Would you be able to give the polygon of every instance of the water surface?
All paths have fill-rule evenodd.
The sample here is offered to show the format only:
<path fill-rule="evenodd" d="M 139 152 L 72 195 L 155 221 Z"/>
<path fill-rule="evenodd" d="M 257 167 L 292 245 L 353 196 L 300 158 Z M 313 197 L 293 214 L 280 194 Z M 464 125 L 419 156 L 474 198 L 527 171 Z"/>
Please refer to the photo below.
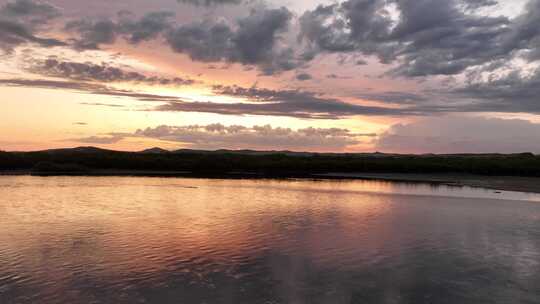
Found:
<path fill-rule="evenodd" d="M 328 303 L 540 303 L 540 195 L 478 189 L 368 181 L 223 180 L 110 177 L 20 177 L 0 177 L 0 303 L 183 303 L 187 304 Z"/>

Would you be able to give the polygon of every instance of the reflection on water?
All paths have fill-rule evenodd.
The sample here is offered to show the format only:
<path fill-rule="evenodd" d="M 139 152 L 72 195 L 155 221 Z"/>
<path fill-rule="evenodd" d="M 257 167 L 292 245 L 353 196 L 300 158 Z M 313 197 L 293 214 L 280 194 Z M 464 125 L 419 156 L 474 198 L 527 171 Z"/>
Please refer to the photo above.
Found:
<path fill-rule="evenodd" d="M 540 303 L 540 207 L 538 195 L 465 188 L 437 187 L 426 185 L 377 182 L 209 180 L 101 177 L 0 177 L 0 303 L 247 303 L 525 303 Z"/>

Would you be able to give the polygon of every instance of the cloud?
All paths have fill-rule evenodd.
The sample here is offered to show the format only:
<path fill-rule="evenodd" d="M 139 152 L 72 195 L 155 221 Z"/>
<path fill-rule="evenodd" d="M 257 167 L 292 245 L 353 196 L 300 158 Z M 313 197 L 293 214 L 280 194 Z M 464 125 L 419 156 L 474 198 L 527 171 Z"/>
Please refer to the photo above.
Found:
<path fill-rule="evenodd" d="M 214 92 L 218 94 L 249 99 L 253 103 L 229 104 L 221 104 L 223 111 L 229 110 L 235 114 L 242 113 L 256 115 L 268 115 L 289 116 L 303 118 L 310 118 L 333 119 L 349 116 L 362 115 L 410 115 L 421 114 L 415 109 L 396 109 L 380 107 L 363 106 L 345 102 L 338 99 L 330 98 L 325 98 L 313 92 L 294 90 L 273 90 L 253 87 L 251 88 L 245 88 L 234 86 L 214 86 Z M 174 110 L 174 104 L 170 107 Z"/>
<path fill-rule="evenodd" d="M 61 81 L 50 80 L 40 79 L 26 79 L 15 78 L 11 79 L 0 79 L 0 85 L 22 87 L 40 88 L 51 89 L 72 90 L 86 92 L 94 92 L 103 91 L 107 90 L 107 87 L 100 85 L 81 82 Z"/>
<path fill-rule="evenodd" d="M 524 104 L 520 107 L 512 108 L 510 104 L 487 102 L 468 102 L 464 104 L 434 104 L 426 97 L 414 93 L 392 92 L 355 94 L 357 97 L 382 102 L 401 105 L 399 108 L 393 107 L 367 106 L 345 102 L 339 99 L 326 97 L 320 94 L 308 91 L 294 90 L 274 90 L 254 87 L 250 88 L 245 88 L 234 86 L 213 86 L 213 92 L 217 95 L 222 95 L 245 99 L 245 101 L 225 103 L 207 102 L 203 100 L 195 101 L 187 101 L 178 97 L 118 89 L 99 83 L 80 81 L 63 81 L 43 79 L 0 79 L 0 85 L 51 89 L 68 90 L 89 94 L 129 98 L 138 101 L 159 103 L 157 105 L 146 109 L 146 111 L 169 112 L 189 112 L 210 113 L 226 115 L 250 115 L 277 116 L 310 119 L 335 119 L 354 116 L 415 116 L 438 115 L 446 113 L 499 111 L 500 112 L 516 112 L 535 111 L 536 104 Z M 458 94 L 456 90 L 453 94 Z"/>
<path fill-rule="evenodd" d="M 273 55 L 271 52 L 274 48 L 279 37 L 277 35 L 287 30 L 292 18 L 292 13 L 284 7 L 277 9 L 270 9 L 254 10 L 249 16 L 238 21 L 238 28 L 233 39 L 237 49 L 239 60 L 246 63 L 256 63 L 267 60 L 269 56 Z"/>
<path fill-rule="evenodd" d="M 175 52 L 187 54 L 193 60 L 207 62 L 216 62 L 239 63 L 245 65 L 256 65 L 266 74 L 272 74 L 279 71 L 291 70 L 300 65 L 292 49 L 279 45 L 280 34 L 287 30 L 292 18 L 292 13 L 284 7 L 277 9 L 263 9 L 253 10 L 249 16 L 238 20 L 235 27 L 231 26 L 223 21 L 205 21 L 182 25 L 167 34 L 168 43 Z"/>
<path fill-rule="evenodd" d="M 167 44 L 175 52 L 185 54 L 195 61 L 210 62 L 238 63 L 244 65 L 258 66 L 263 73 L 269 75 L 282 71 L 292 70 L 304 62 L 297 57 L 293 48 L 284 45 L 281 35 L 286 32 L 289 28 L 293 15 L 287 8 L 265 8 L 253 9 L 249 15 L 231 23 L 224 20 L 208 20 L 177 25 L 173 23 L 174 14 L 167 12 L 153 12 L 145 15 L 138 20 L 134 20 L 129 12 L 119 13 L 118 20 L 106 19 L 97 20 L 85 19 L 71 21 L 64 26 L 67 31 L 75 34 L 74 45 L 80 49 L 99 49 L 103 45 L 114 44 L 118 38 L 123 38 L 130 43 L 135 44 L 160 37 L 164 37 Z"/>
<path fill-rule="evenodd" d="M 425 118 L 410 124 L 398 124 L 391 127 L 389 131 L 379 136 L 375 142 L 375 149 L 386 152 L 417 153 L 489 153 L 496 152 L 505 153 L 540 152 L 540 124 L 532 123 L 525 120 L 512 120 L 493 118 L 446 116 L 445 117 Z"/>
<path fill-rule="evenodd" d="M 126 106 L 117 104 L 99 103 L 92 103 L 82 102 L 81 105 L 94 106 L 110 107 L 113 108 L 122 108 Z"/>
<path fill-rule="evenodd" d="M 363 115 L 368 116 L 397 115 L 404 115 L 401 111 L 386 108 L 357 106 L 350 104 L 338 102 L 332 102 L 328 105 L 317 103 L 313 105 L 307 104 L 295 104 L 294 102 L 284 101 L 276 103 L 222 103 L 200 102 L 173 101 L 166 104 L 155 107 L 151 111 L 189 112 L 212 113 L 226 115 L 236 115 L 240 116 L 245 115 L 277 116 L 310 119 L 338 119 L 343 117 Z"/>
<path fill-rule="evenodd" d="M 311 75 L 307 73 L 301 73 L 296 75 L 296 79 L 300 81 L 305 81 L 313 79 L 312 75 Z"/>
<path fill-rule="evenodd" d="M 66 23 L 64 29 L 68 32 L 76 34 L 74 41 L 74 46 L 80 49 L 100 49 L 102 44 L 112 44 L 116 42 L 119 37 L 125 38 L 128 42 L 134 44 L 158 38 L 162 34 L 172 28 L 175 14 L 173 12 L 163 11 L 151 12 L 144 15 L 138 19 L 134 19 L 131 13 L 127 11 L 122 11 L 118 13 L 118 20 L 106 19 L 95 20 L 87 19 L 74 20 Z"/>
<path fill-rule="evenodd" d="M 540 114 L 540 105 L 538 102 L 538 96 L 540 96 L 540 67 L 528 73 L 516 69 L 506 74 L 498 76 L 492 76 L 486 81 L 481 80 L 472 82 L 460 87 L 454 88 L 451 92 L 451 97 L 459 99 L 464 99 L 469 100 L 469 104 L 462 107 L 464 111 L 490 112 L 525 113 L 533 113 Z"/>
<path fill-rule="evenodd" d="M 431 99 L 435 97 L 413 93 L 394 91 L 378 93 L 355 93 L 355 97 L 374 101 L 400 105 L 400 107 L 367 106 L 345 102 L 339 99 L 326 97 L 313 92 L 297 90 L 274 90 L 254 87 L 248 88 L 233 86 L 213 86 L 213 92 L 217 95 L 222 95 L 245 99 L 241 102 L 221 103 L 200 101 L 187 101 L 178 97 L 118 89 L 103 84 L 81 81 L 62 81 L 43 79 L 0 79 L 0 85 L 11 86 L 67 90 L 91 94 L 129 98 L 139 101 L 160 103 L 146 111 L 215 113 L 225 115 L 249 115 L 278 116 L 311 119 L 335 119 L 354 116 L 415 116 L 438 115 L 449 113 L 466 113 L 499 112 L 517 113 L 521 112 L 540 113 L 536 100 L 539 78 L 532 78 L 520 84 L 521 78 L 500 80 L 489 85 L 472 85 L 449 92 L 457 101 L 453 103 L 435 102 Z"/>
<path fill-rule="evenodd" d="M 185 147 L 196 149 L 246 149 L 269 150 L 322 151 L 332 152 L 343 151 L 349 147 L 362 143 L 365 139 L 374 138 L 377 134 L 365 133 L 354 133 L 347 129 L 333 128 L 315 128 L 311 127 L 298 129 L 285 128 L 266 125 L 248 127 L 239 125 L 225 125 L 217 123 L 206 125 L 172 126 L 164 125 L 138 130 L 132 133 L 113 133 L 87 137 L 67 139 L 66 141 L 78 142 L 86 144 L 115 144 L 123 140 L 132 138 L 141 139 L 150 139 L 175 143 Z"/>
<path fill-rule="evenodd" d="M 167 35 L 167 39 L 168 43 L 175 52 L 182 53 L 186 53 L 193 60 L 207 62 L 215 62 L 234 57 L 233 30 L 227 24 L 223 23 L 201 22 L 179 26 Z"/>
<path fill-rule="evenodd" d="M 65 46 L 65 43 L 57 39 L 41 38 L 33 34 L 32 30 L 23 24 L 16 22 L 0 20 L 0 49 L 3 49 L 4 51 L 11 52 L 14 47 L 22 44 L 29 43 L 34 43 L 44 47 Z"/>
<path fill-rule="evenodd" d="M 26 0 L 17 0 L 8 2 L 0 7 L 0 48 L 6 52 L 11 52 L 17 46 L 28 43 L 34 43 L 44 47 L 62 46 L 67 44 L 57 39 L 38 37 L 37 33 L 41 31 L 50 21 L 62 15 L 59 9 L 45 2 Z"/>
<path fill-rule="evenodd" d="M 90 94 L 131 98 L 140 101 L 162 103 L 146 110 L 151 111 L 189 112 L 212 113 L 226 115 L 253 115 L 276 116 L 316 119 L 336 119 L 342 117 L 361 115 L 375 116 L 390 115 L 415 115 L 421 113 L 414 109 L 398 109 L 357 105 L 340 101 L 342 100 L 321 97 L 311 92 L 287 90 L 282 91 L 265 89 L 218 86 L 214 87 L 214 93 L 249 99 L 249 102 L 221 103 L 198 101 L 186 101 L 176 97 L 164 95 L 144 93 L 127 90 L 122 90 L 95 83 L 71 81 L 61 81 L 38 79 L 0 79 L 0 85 L 66 90 L 70 90 Z"/>
<path fill-rule="evenodd" d="M 82 143 L 87 144 L 100 144 L 106 145 L 111 144 L 115 144 L 123 140 L 125 137 L 124 135 L 116 134 L 110 134 L 112 135 L 102 136 L 95 136 L 80 138 L 78 138 L 68 139 L 64 141 L 70 141 Z"/>
<path fill-rule="evenodd" d="M 266 74 L 272 74 L 279 71 L 295 69 L 300 64 L 295 56 L 293 49 L 280 45 L 280 34 L 285 32 L 288 28 L 293 15 L 287 8 L 271 9 L 255 9 L 246 17 L 239 19 L 233 27 L 224 21 L 202 21 L 174 26 L 171 20 L 173 14 L 166 12 L 156 12 L 147 14 L 137 21 L 128 18 L 129 14 L 123 14 L 118 21 L 106 19 L 102 20 L 78 20 L 67 23 L 65 27 L 68 31 L 78 34 L 74 45 L 82 49 L 99 49 L 102 44 L 114 44 L 119 37 L 123 37 L 129 42 L 134 44 L 164 35 L 168 45 L 176 52 L 188 55 L 192 60 L 206 62 L 215 62 L 238 63 L 245 65 L 256 65 Z"/>
<path fill-rule="evenodd" d="M 333 128 L 329 129 L 315 128 L 307 128 L 295 130 L 288 128 L 273 127 L 269 125 L 248 127 L 235 125 L 227 126 L 220 124 L 212 124 L 203 126 L 197 125 L 176 127 L 172 126 L 162 126 L 140 130 L 134 133 L 134 136 L 156 139 L 186 144 L 193 148 L 204 149 L 237 149 L 306 150 L 336 151 L 345 149 L 346 147 L 358 144 L 360 137 L 373 136 L 369 134 L 355 134 L 345 129 Z"/>
<path fill-rule="evenodd" d="M 513 28 L 519 27 L 518 20 L 512 21 L 505 17 L 494 17 L 476 14 L 476 9 L 493 5 L 493 1 L 423 0 L 402 0 L 396 1 L 374 0 L 350 0 L 337 4 L 323 5 L 305 13 L 300 19 L 301 33 L 300 38 L 308 44 L 308 53 L 358 53 L 377 56 L 382 63 L 393 63 L 398 64 L 389 74 L 413 77 L 436 75 L 453 75 L 461 73 L 470 67 L 477 67 L 487 62 L 509 56 L 519 45 L 516 40 L 524 39 L 509 39 Z M 394 4 L 399 18 L 393 18 L 390 5 Z M 520 22 L 532 26 L 534 17 Z M 540 1 L 532 0 L 532 4 Z"/>
<path fill-rule="evenodd" d="M 143 41 L 147 41 L 156 38 L 162 33 L 172 28 L 173 24 L 173 19 L 175 15 L 173 12 L 164 11 L 160 12 L 152 12 L 145 15 L 139 20 L 134 21 L 129 18 L 123 18 L 119 24 L 119 32 L 128 35 L 128 39 L 131 43 L 136 44 Z"/>
<path fill-rule="evenodd" d="M 540 58 L 540 30 L 537 25 L 540 21 L 540 0 L 530 0 L 526 5 L 524 9 L 524 13 L 513 20 L 511 30 L 508 35 L 505 36 L 502 45 L 505 51 L 510 51 L 521 50 L 526 52 L 527 58 L 532 61 L 539 60 Z"/>
<path fill-rule="evenodd" d="M 351 79 L 354 77 L 346 76 L 342 76 L 332 73 L 331 74 L 327 74 L 326 77 L 326 78 L 331 79 Z"/>
<path fill-rule="evenodd" d="M 355 97 L 367 100 L 400 105 L 419 105 L 433 103 L 433 99 L 429 98 L 425 95 L 413 92 L 397 91 L 386 91 L 384 92 L 362 92 L 353 94 Z"/>
<path fill-rule="evenodd" d="M 472 10 L 481 8 L 494 6 L 498 4 L 498 0 L 463 0 L 463 1 L 462 5 L 467 9 Z"/>
<path fill-rule="evenodd" d="M 48 22 L 53 19 L 60 17 L 62 15 L 60 9 L 46 2 L 30 0 L 16 0 L 8 2 L 0 8 L 0 17 L 5 18 L 24 20 L 35 26 Z"/>
<path fill-rule="evenodd" d="M 119 36 L 134 44 L 163 36 L 173 51 L 188 55 L 193 61 L 234 63 L 258 67 L 263 74 L 269 75 L 305 66 L 319 54 L 332 53 L 355 56 L 375 56 L 383 63 L 392 65 L 386 74 L 391 76 L 422 77 L 437 75 L 447 76 L 460 74 L 471 69 L 478 69 L 487 64 L 520 56 L 532 60 L 540 59 L 540 30 L 535 29 L 540 17 L 540 0 L 530 0 L 523 15 L 511 19 L 503 16 L 493 16 L 480 13 L 484 8 L 494 6 L 498 2 L 494 0 L 347 0 L 342 2 L 319 6 L 302 14 L 298 21 L 300 29 L 299 43 L 291 45 L 283 37 L 290 33 L 295 16 L 286 8 L 259 7 L 246 16 L 235 21 L 220 19 L 209 19 L 176 25 L 171 12 L 152 12 L 137 20 L 132 18 L 130 14 L 120 14 L 118 20 L 79 20 L 68 23 L 65 28 L 77 34 L 75 46 L 85 49 L 96 49 L 105 44 L 113 44 Z M 180 0 L 180 2 L 203 6 L 232 3 L 239 3 L 235 0 L 224 1 L 210 0 Z"/>
<path fill-rule="evenodd" d="M 34 61 L 28 69 L 31 72 L 46 76 L 84 81 L 108 82 L 130 82 L 141 83 L 151 85 L 156 85 L 169 86 L 167 85 L 178 86 L 191 85 L 196 82 L 190 79 L 185 79 L 177 77 L 171 78 L 152 76 L 147 76 L 134 71 L 129 71 L 103 63 L 102 64 L 84 63 L 68 61 L 62 61 L 52 58 L 42 61 Z"/>
<path fill-rule="evenodd" d="M 111 96 L 132 98 L 133 99 L 142 101 L 161 102 L 171 102 L 176 101 L 180 102 L 181 100 L 176 97 L 164 95 L 144 93 L 128 90 L 118 89 L 108 86 L 102 84 L 78 81 L 62 81 L 43 79 L 24 79 L 15 78 L 11 79 L 0 79 L 0 85 L 19 87 L 25 87 L 51 89 L 64 90 L 70 90 L 78 92 L 90 94 Z"/>
<path fill-rule="evenodd" d="M 101 44 L 112 44 L 116 41 L 117 35 L 117 24 L 110 20 L 101 20 L 97 21 L 85 20 L 69 21 L 65 26 L 65 30 L 71 32 L 75 32 L 80 36 L 75 39 L 74 45 L 78 48 L 83 49 L 99 49 Z"/>
<path fill-rule="evenodd" d="M 243 0 L 178 0 L 178 2 L 183 3 L 185 3 L 198 6 L 205 6 L 220 5 L 235 4 L 239 4 L 243 2 Z"/>

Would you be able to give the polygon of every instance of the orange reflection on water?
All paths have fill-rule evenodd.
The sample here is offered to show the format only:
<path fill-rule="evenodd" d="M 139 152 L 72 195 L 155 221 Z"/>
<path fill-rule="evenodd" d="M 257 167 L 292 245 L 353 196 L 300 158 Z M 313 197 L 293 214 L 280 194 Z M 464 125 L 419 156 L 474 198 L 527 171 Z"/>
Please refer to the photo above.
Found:
<path fill-rule="evenodd" d="M 36 297 L 48 299 L 48 303 L 77 301 L 94 293 L 87 290 L 122 290 L 132 296 L 145 288 L 158 289 L 165 293 L 175 291 L 181 295 L 190 294 L 184 288 L 195 288 L 204 294 L 189 295 L 198 298 L 225 285 L 241 293 L 253 279 L 262 285 L 255 289 L 270 289 L 292 302 L 303 303 L 302 291 L 315 271 L 343 276 L 347 273 L 394 263 L 405 276 L 409 270 L 399 265 L 418 255 L 417 250 L 427 248 L 451 249 L 448 232 L 464 238 L 459 241 L 469 247 L 482 246 L 481 250 L 489 248 L 484 229 L 471 231 L 469 220 L 473 223 L 482 223 L 488 219 L 503 223 L 506 218 L 498 219 L 507 210 L 506 201 L 481 199 L 489 194 L 482 191 L 369 181 L 219 180 L 104 177 L 0 177 L 0 287 L 4 276 L 12 286 L 37 288 Z M 536 243 L 524 239 L 520 248 L 527 248 L 514 264 L 517 269 L 531 269 L 524 266 L 539 249 Z M 521 215 L 520 222 L 533 221 L 539 212 L 526 211 Z M 347 298 L 349 291 L 333 286 L 341 300 Z M 467 197 L 475 198 L 475 204 L 471 204 Z M 86 289 L 87 294 L 76 293 Z"/>
<path fill-rule="evenodd" d="M 15 248 L 26 248 L 32 252 L 26 252 L 25 257 L 39 256 L 48 245 L 74 254 L 63 257 L 85 264 L 80 259 L 99 260 L 98 255 L 107 260 L 106 270 L 112 273 L 163 269 L 175 259 L 189 261 L 202 257 L 220 263 L 275 246 L 285 249 L 298 246 L 316 256 L 329 245 L 328 240 L 332 239 L 333 227 L 338 223 L 340 231 L 362 231 L 371 217 L 379 216 L 388 211 L 383 198 L 373 196 L 345 197 L 344 193 L 351 190 L 349 185 L 339 183 L 255 181 L 184 180 L 166 179 L 92 178 L 54 178 L 44 179 L 18 176 L 20 189 L 16 190 L 10 189 L 9 204 L 2 204 L 2 227 L 4 232 L 0 238 L 1 242 Z M 284 236 L 293 233 L 301 234 L 301 239 L 288 239 Z M 375 190 L 382 186 L 372 183 Z M 316 227 L 310 223 L 322 223 Z"/>

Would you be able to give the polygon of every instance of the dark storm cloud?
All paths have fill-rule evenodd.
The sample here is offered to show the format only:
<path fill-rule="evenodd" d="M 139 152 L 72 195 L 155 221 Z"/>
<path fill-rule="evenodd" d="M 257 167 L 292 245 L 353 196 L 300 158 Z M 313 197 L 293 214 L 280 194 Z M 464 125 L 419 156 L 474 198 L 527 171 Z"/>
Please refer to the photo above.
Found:
<path fill-rule="evenodd" d="M 52 20 L 62 15 L 59 9 L 45 2 L 26 0 L 9 1 L 0 8 L 0 49 L 9 52 L 15 47 L 27 43 L 34 43 L 44 47 L 61 46 L 66 44 L 58 39 L 45 38 L 38 36 L 38 33 Z"/>
<path fill-rule="evenodd" d="M 26 19 L 32 23 L 44 23 L 61 16 L 60 10 L 56 7 L 46 2 L 29 0 L 17 0 L 15 1 L 7 2 L 0 10 L 0 16 L 12 18 Z"/>
<path fill-rule="evenodd" d="M 245 65 L 258 66 L 263 73 L 269 75 L 281 71 L 291 70 L 302 64 L 301 60 L 297 58 L 294 48 L 283 46 L 281 35 L 289 29 L 293 15 L 287 8 L 269 9 L 253 9 L 249 15 L 232 23 L 211 20 L 175 25 L 172 21 L 174 15 L 169 12 L 156 12 L 147 14 L 138 20 L 134 20 L 131 15 L 125 12 L 119 15 L 118 20 L 105 19 L 101 20 L 92 20 L 86 19 L 72 21 L 66 24 L 65 29 L 76 34 L 75 43 L 76 47 L 83 49 L 99 49 L 101 45 L 114 44 L 120 36 L 133 44 L 163 36 L 173 51 L 188 55 L 192 60 L 204 62 L 214 62 L 237 63 Z"/>
<path fill-rule="evenodd" d="M 78 20 L 69 22 L 65 25 L 65 29 L 70 32 L 76 32 L 79 36 L 74 43 L 77 48 L 86 49 L 99 49 L 101 44 L 111 44 L 115 42 L 117 37 L 117 31 L 118 29 L 117 24 L 110 20 L 90 21 L 92 20 Z"/>
<path fill-rule="evenodd" d="M 139 19 L 133 19 L 131 13 L 124 11 L 119 13 L 118 20 L 105 19 L 97 20 L 86 19 L 70 21 L 65 25 L 65 29 L 69 32 L 77 34 L 75 41 L 75 46 L 82 49 L 99 49 L 102 44 L 112 44 L 116 41 L 118 37 L 123 37 L 129 42 L 135 44 L 145 41 L 157 38 L 160 34 L 171 29 L 174 13 L 170 12 L 151 12 L 143 16 Z"/>
<path fill-rule="evenodd" d="M 66 61 L 62 61 L 55 59 L 48 59 L 42 62 L 35 62 L 27 69 L 31 72 L 46 76 L 85 81 L 110 82 L 130 82 L 141 83 L 151 85 L 161 85 L 165 86 L 170 85 L 175 86 L 192 85 L 196 81 L 189 79 L 185 79 L 177 77 L 171 78 L 152 76 L 147 76 L 137 72 L 129 71 L 103 63 L 99 65 L 91 63 L 85 63 Z"/>
<path fill-rule="evenodd" d="M 301 73 L 296 75 L 296 79 L 300 81 L 305 81 L 313 79 L 313 76 L 307 73 Z"/>
<path fill-rule="evenodd" d="M 320 5 L 315 10 L 306 12 L 303 15 L 300 19 L 301 34 L 299 38 L 303 40 L 307 40 L 310 44 L 312 50 L 308 51 L 309 53 L 324 52 L 353 52 L 356 48 L 348 33 L 344 32 L 347 26 L 345 20 L 335 18 L 338 13 L 339 4 L 334 4 L 327 6 Z"/>
<path fill-rule="evenodd" d="M 233 35 L 233 31 L 226 23 L 218 23 L 200 22 L 202 23 L 190 24 L 181 26 L 169 33 L 167 39 L 169 44 L 175 52 L 188 54 L 192 60 L 207 62 L 215 62 L 227 58 L 233 58 L 234 48 L 232 40 Z"/>
<path fill-rule="evenodd" d="M 469 67 L 478 66 L 490 61 L 507 56 L 517 47 L 516 41 L 506 41 L 517 24 L 505 17 L 497 17 L 483 16 L 470 12 L 470 9 L 494 5 L 493 1 L 423 0 L 349 0 L 342 3 L 319 7 L 306 13 L 300 18 L 301 32 L 300 38 L 309 44 L 309 52 L 351 53 L 355 52 L 377 56 L 382 63 L 398 62 L 398 67 L 390 73 L 411 77 L 434 75 L 450 75 L 459 74 Z M 393 20 L 388 9 L 388 3 L 395 4 L 400 15 L 399 20 Z M 539 3 L 535 0 L 530 3 Z M 529 25 L 534 24 L 526 21 Z"/>
<path fill-rule="evenodd" d="M 257 65 L 266 74 L 272 74 L 277 71 L 295 69 L 299 64 L 293 49 L 278 47 L 278 43 L 280 39 L 280 34 L 285 32 L 289 27 L 293 15 L 287 8 L 269 9 L 255 10 L 248 16 L 239 20 L 234 27 L 224 22 L 199 22 L 180 26 L 168 33 L 167 40 L 172 49 L 179 53 L 186 53 L 192 60 L 207 62 L 216 62 L 221 61 L 229 63 L 240 63 L 246 65 Z"/>
<path fill-rule="evenodd" d="M 65 43 L 59 40 L 50 38 L 44 38 L 36 36 L 30 28 L 21 23 L 13 21 L 4 20 L 0 20 L 0 49 L 2 49 L 9 52 L 16 46 L 26 43 L 34 43 L 44 47 L 63 46 L 67 45 Z"/>
<path fill-rule="evenodd" d="M 530 0 L 525 7 L 524 12 L 521 16 L 517 17 L 513 24 L 510 34 L 506 36 L 503 45 L 506 50 L 523 50 L 527 52 L 528 59 L 532 61 L 540 59 L 540 0 Z"/>
<path fill-rule="evenodd" d="M 395 63 L 394 68 L 387 73 L 392 76 L 421 77 L 436 75 L 454 75 L 462 73 L 470 68 L 478 68 L 498 60 L 507 60 L 519 53 L 529 60 L 540 60 L 540 31 L 537 26 L 540 21 L 540 0 L 530 0 L 523 14 L 515 18 L 496 17 L 479 14 L 478 10 L 498 4 L 496 0 L 348 0 L 343 2 L 320 6 L 303 14 L 299 19 L 300 29 L 299 39 L 302 45 L 288 46 L 281 37 L 289 28 L 294 15 L 287 9 L 260 8 L 253 10 L 251 14 L 234 22 L 218 21 L 203 21 L 178 25 L 173 24 L 173 14 L 169 12 L 153 12 L 135 21 L 129 14 L 121 14 L 117 20 L 79 20 L 68 23 L 65 28 L 78 34 L 75 44 L 80 48 L 96 49 L 105 44 L 113 44 L 119 36 L 134 44 L 163 36 L 174 51 L 185 54 L 195 61 L 237 63 L 258 67 L 263 73 L 268 75 L 283 71 L 292 70 L 306 64 L 320 53 L 359 54 L 376 56 L 382 63 Z M 235 0 L 224 1 L 209 0 L 179 0 L 181 2 L 204 6 L 239 2 Z M 30 0 L 18 0 L 22 3 L 30 3 Z M 26 11 L 21 9 L 11 11 Z"/>
<path fill-rule="evenodd" d="M 139 20 L 134 21 L 129 18 L 123 18 L 119 25 L 119 31 L 128 35 L 129 42 L 136 44 L 140 42 L 150 40 L 155 38 L 159 35 L 172 27 L 172 21 L 175 15 L 173 12 L 153 12 L 145 15 Z"/>
<path fill-rule="evenodd" d="M 465 13 L 457 8 L 456 1 L 407 1 L 398 1 L 398 5 L 403 15 L 401 20 L 391 34 L 390 39 L 407 45 L 399 48 L 399 55 L 403 55 L 404 63 L 396 69 L 394 73 L 407 76 L 450 75 L 459 74 L 469 67 L 477 66 L 508 55 L 507 51 L 502 46 L 502 37 L 508 33 L 510 21 L 504 17 L 488 17 Z"/>
<path fill-rule="evenodd" d="M 238 28 L 233 39 L 237 50 L 239 61 L 244 63 L 253 64 L 266 61 L 273 58 L 268 58 L 274 55 L 272 52 L 275 46 L 278 35 L 288 29 L 293 14 L 287 9 L 283 7 L 279 9 L 272 9 L 255 11 L 249 16 L 238 21 Z"/>
<path fill-rule="evenodd" d="M 504 76 L 486 81 L 481 81 L 469 84 L 455 89 L 451 91 L 451 96 L 455 98 L 467 99 L 471 100 L 471 104 L 464 106 L 464 111 L 490 112 L 531 113 L 540 114 L 540 105 L 538 97 L 540 96 L 540 69 L 537 69 L 530 74 L 524 75 L 518 71 L 514 71 Z"/>
<path fill-rule="evenodd" d="M 486 7 L 494 6 L 498 4 L 498 0 L 462 0 L 462 5 L 467 9 L 472 9 L 470 10 Z"/>

